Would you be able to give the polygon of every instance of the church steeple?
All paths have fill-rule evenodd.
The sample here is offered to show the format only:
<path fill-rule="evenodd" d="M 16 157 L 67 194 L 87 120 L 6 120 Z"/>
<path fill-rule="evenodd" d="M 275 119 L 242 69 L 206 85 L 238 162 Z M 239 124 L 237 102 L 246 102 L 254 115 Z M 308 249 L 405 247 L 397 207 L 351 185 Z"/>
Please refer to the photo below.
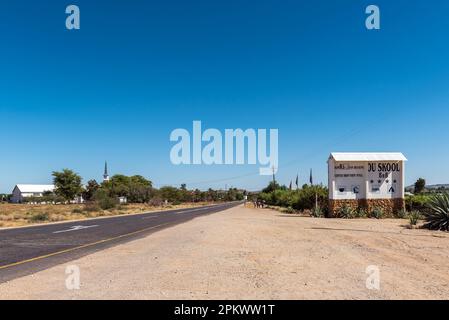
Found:
<path fill-rule="evenodd" d="M 103 178 L 103 182 L 108 182 L 110 180 L 108 172 L 107 162 L 105 161 L 104 173 Z"/>

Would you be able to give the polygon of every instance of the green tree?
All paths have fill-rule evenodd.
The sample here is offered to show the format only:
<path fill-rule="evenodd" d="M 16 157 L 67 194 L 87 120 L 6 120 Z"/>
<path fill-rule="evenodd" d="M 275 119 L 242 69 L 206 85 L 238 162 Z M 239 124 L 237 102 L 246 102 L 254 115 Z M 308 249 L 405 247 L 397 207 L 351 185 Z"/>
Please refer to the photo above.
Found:
<path fill-rule="evenodd" d="M 426 180 L 422 178 L 420 178 L 415 182 L 414 187 L 415 194 L 416 193 L 422 193 L 424 191 L 426 184 Z"/>
<path fill-rule="evenodd" d="M 267 187 L 262 190 L 263 193 L 270 193 L 281 188 L 279 184 L 277 182 L 271 181 L 270 181 Z"/>
<path fill-rule="evenodd" d="M 152 182 L 140 175 L 128 176 L 118 174 L 111 177 L 110 181 L 104 182 L 101 187 L 108 191 L 110 197 L 127 197 L 129 203 L 141 203 L 148 202 L 154 195 L 154 191 L 152 187 Z"/>
<path fill-rule="evenodd" d="M 321 209 L 326 209 L 328 200 L 328 190 L 326 187 L 318 185 L 310 186 L 308 185 L 299 190 L 286 190 L 280 188 L 270 193 L 265 193 L 263 192 L 258 195 L 258 199 L 265 201 L 266 204 L 279 206 L 284 207 L 291 207 L 294 209 L 299 210 L 314 209 L 317 202 Z"/>
<path fill-rule="evenodd" d="M 218 191 L 214 190 L 211 188 L 210 187 L 206 193 L 206 197 L 207 201 L 218 201 L 220 199 L 220 195 L 219 195 Z"/>
<path fill-rule="evenodd" d="M 96 180 L 89 180 L 87 184 L 86 189 L 83 193 L 83 196 L 84 200 L 89 201 L 93 199 L 95 193 L 100 187 Z"/>
<path fill-rule="evenodd" d="M 123 196 L 128 197 L 129 193 L 129 190 L 130 178 L 124 175 L 120 174 L 115 174 L 117 175 L 112 176 L 110 180 L 105 182 L 102 184 L 102 188 L 103 188 L 108 191 L 109 195 L 113 197 L 119 197 Z"/>
<path fill-rule="evenodd" d="M 129 182 L 132 183 L 138 184 L 142 186 L 152 188 L 152 182 L 149 180 L 140 175 L 136 175 L 129 177 Z"/>
<path fill-rule="evenodd" d="M 181 194 L 180 190 L 177 189 L 177 188 L 169 186 L 166 186 L 159 189 L 159 194 L 162 199 L 172 203 L 175 204 L 177 204 L 181 202 L 182 195 Z"/>
<path fill-rule="evenodd" d="M 10 194 L 0 194 L 0 201 L 3 202 L 7 202 L 11 199 L 12 195 Z"/>
<path fill-rule="evenodd" d="M 198 189 L 195 189 L 193 193 L 193 202 L 198 202 L 203 201 L 204 197 L 203 193 Z"/>
<path fill-rule="evenodd" d="M 81 181 L 82 183 L 82 178 L 77 174 L 71 170 L 67 169 L 63 169 L 63 171 L 61 172 L 54 171 L 52 174 L 53 176 L 53 180 L 55 187 L 55 194 L 62 197 L 66 201 L 71 201 L 75 199 L 75 197 L 80 195 L 83 191 Z"/>
<path fill-rule="evenodd" d="M 109 194 L 105 189 L 100 188 L 95 191 L 95 192 L 93 196 L 93 199 L 102 210 L 106 210 L 114 208 L 117 204 L 117 199 L 113 198 Z"/>

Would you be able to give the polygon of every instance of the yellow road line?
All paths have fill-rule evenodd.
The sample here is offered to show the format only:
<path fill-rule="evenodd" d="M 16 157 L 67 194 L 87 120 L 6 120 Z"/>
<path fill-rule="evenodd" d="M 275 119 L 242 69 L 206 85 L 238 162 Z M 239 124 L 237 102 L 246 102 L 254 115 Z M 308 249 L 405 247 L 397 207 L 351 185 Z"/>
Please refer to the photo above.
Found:
<path fill-rule="evenodd" d="M 0 266 L 0 270 L 19 265 L 43 259 L 57 255 L 81 249 L 110 241 L 116 240 L 125 237 L 133 235 L 140 233 L 159 227 L 166 225 L 171 223 L 172 222 L 168 222 L 163 224 L 162 224 L 143 229 L 111 238 L 105 239 L 91 243 L 76 247 L 67 249 L 52 253 L 32 258 L 17 262 L 2 266 Z"/>

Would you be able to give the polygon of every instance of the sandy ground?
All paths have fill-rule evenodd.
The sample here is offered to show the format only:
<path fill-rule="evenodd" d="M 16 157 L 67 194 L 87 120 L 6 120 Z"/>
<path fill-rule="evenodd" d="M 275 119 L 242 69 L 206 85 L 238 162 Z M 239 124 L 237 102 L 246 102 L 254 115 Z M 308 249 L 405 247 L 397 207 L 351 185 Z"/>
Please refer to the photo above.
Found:
<path fill-rule="evenodd" d="M 306 218 L 282 214 L 275 211 L 239 207 L 190 221 L 153 234 L 148 237 L 117 246 L 41 272 L 0 285 L 0 298 L 7 299 L 256 299 L 447 299 L 449 295 L 449 234 L 422 230 L 412 230 L 405 228 L 406 220 L 350 220 Z M 81 286 L 79 290 L 67 290 L 66 285 L 66 265 L 78 265 L 81 272 Z M 366 282 L 368 275 L 365 269 L 371 265 L 378 266 L 380 273 L 380 290 L 367 289 Z"/>

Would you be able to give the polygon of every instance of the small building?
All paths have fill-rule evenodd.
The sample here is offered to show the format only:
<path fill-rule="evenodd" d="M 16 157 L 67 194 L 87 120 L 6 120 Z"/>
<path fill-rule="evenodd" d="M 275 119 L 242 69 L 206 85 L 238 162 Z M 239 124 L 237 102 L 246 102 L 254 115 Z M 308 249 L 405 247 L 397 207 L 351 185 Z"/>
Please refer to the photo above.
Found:
<path fill-rule="evenodd" d="M 127 204 L 127 197 L 123 196 L 119 196 L 121 197 L 118 197 L 118 200 L 119 204 Z"/>
<path fill-rule="evenodd" d="M 329 211 L 331 216 L 338 216 L 338 211 L 344 206 L 348 206 L 354 209 L 359 209 L 363 208 L 369 212 L 376 207 L 381 208 L 385 214 L 390 216 L 405 207 L 404 200 L 404 173 L 406 157 L 401 153 L 331 153 L 328 160 Z"/>
<path fill-rule="evenodd" d="M 45 192 L 52 192 L 56 189 L 54 185 L 43 185 L 23 184 L 19 184 L 14 187 L 14 188 L 12 192 L 11 202 L 14 203 L 22 203 L 24 199 L 24 198 L 33 197 L 42 197 Z"/>

